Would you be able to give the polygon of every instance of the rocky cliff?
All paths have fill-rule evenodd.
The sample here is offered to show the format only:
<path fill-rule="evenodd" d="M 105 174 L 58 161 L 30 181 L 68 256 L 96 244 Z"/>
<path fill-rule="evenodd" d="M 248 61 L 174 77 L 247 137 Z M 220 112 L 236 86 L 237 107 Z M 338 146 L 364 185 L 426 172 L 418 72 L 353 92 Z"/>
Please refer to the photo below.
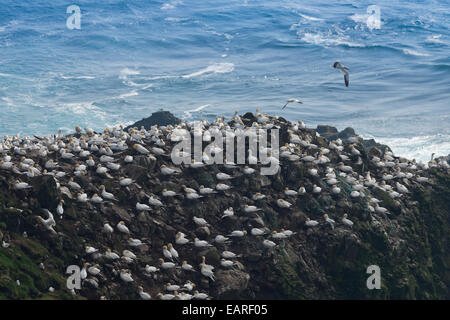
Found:
<path fill-rule="evenodd" d="M 78 160 L 62 159 L 59 152 L 49 153 L 47 157 L 59 163 L 58 170 L 67 174 L 63 177 L 42 174 L 31 177 L 9 170 L 0 170 L 0 241 L 4 244 L 0 249 L 0 299 L 139 299 L 138 286 L 142 286 L 154 299 L 169 283 L 182 285 L 188 281 L 195 283 L 195 289 L 207 293 L 212 299 L 449 299 L 450 278 L 448 241 L 450 204 L 450 178 L 448 169 L 437 166 L 425 170 L 417 169 L 417 175 L 427 178 L 427 182 L 420 183 L 414 179 L 396 179 L 408 188 L 408 193 L 396 198 L 380 187 L 364 187 L 364 196 L 352 197 L 353 185 L 338 174 L 337 178 L 341 193 L 333 194 L 323 177 L 327 166 L 337 167 L 341 160 L 337 151 L 327 153 L 330 163 L 324 165 L 302 161 L 291 161 L 281 158 L 281 169 L 276 175 L 242 174 L 242 168 L 226 168 L 222 165 L 211 165 L 200 168 L 179 166 L 180 173 L 169 175 L 161 174 L 161 166 L 175 167 L 170 160 L 170 143 L 162 148 L 166 154 L 150 157 L 133 149 L 134 141 L 128 139 L 126 151 L 114 153 L 121 166 L 118 172 L 109 170 L 109 177 L 96 174 L 94 169 L 87 168 L 87 173 L 74 176 L 74 181 L 90 196 L 98 191 L 101 184 L 118 200 L 99 203 L 77 201 L 77 191 L 67 185 Z M 378 147 L 368 149 L 358 140 L 351 145 L 343 144 L 354 172 L 363 177 L 368 171 L 380 181 L 387 170 L 374 164 L 373 156 L 383 157 Z M 83 266 L 87 262 L 89 267 L 98 264 L 101 273 L 86 277 L 94 281 L 83 281 L 81 289 L 71 293 L 66 286 L 66 268 L 71 265 Z M 193 200 L 188 199 L 182 185 L 198 190 L 202 186 L 214 188 L 218 182 L 215 176 L 219 171 L 233 176 L 227 183 L 233 188 Z M 177 265 L 184 259 L 196 269 L 188 272 L 180 268 L 164 270 L 159 266 L 163 246 L 171 242 L 180 255 Z M 368 265 L 378 265 L 381 270 L 381 290 L 368 290 L 366 285 Z M 329 148 L 330 141 L 316 134 L 314 129 L 298 129 L 300 137 L 310 137 L 310 142 L 322 150 Z M 228 235 L 234 230 L 247 230 L 247 234 L 224 245 L 212 241 L 217 234 Z M 280 147 L 289 142 L 290 123 L 279 117 L 272 121 L 280 127 Z M 136 255 L 135 259 L 107 260 L 104 255 L 108 248 L 120 255 L 129 248 Z M 147 203 L 149 195 L 160 199 L 164 206 L 151 206 L 151 211 L 136 211 L 135 203 Z M 221 254 L 225 249 L 239 255 L 232 268 L 221 267 Z M 39 217 L 47 218 L 42 209 L 47 209 L 55 215 L 54 234 L 44 227 Z M 215 282 L 199 273 L 202 257 L 214 268 Z M 388 213 L 370 212 L 368 201 L 368 195 L 379 200 Z M 25 157 L 34 159 L 36 167 L 43 168 L 48 159 L 37 156 L 38 150 L 29 150 Z M 271 238 L 271 231 L 292 230 L 293 235 L 281 240 Z M 199 249 L 192 244 L 194 237 L 206 240 L 214 246 Z M 304 186 L 306 193 L 292 197 L 284 195 L 285 187 L 296 190 Z M 174 244 L 178 232 L 184 233 L 191 243 L 183 245 Z M 136 182 L 125 188 L 119 185 L 119 176 L 130 177 Z M 19 191 L 13 186 L 18 177 L 31 187 Z M 124 282 L 119 274 L 124 268 L 132 275 L 133 282 Z M 244 125 L 251 125 L 256 120 L 251 113 L 241 117 Z M 123 221 L 130 231 L 130 235 L 117 231 L 118 221 Z M 268 230 L 262 237 L 249 234 L 252 227 Z M 269 250 L 261 244 L 263 239 L 272 239 L 277 245 Z M 167 198 L 160 196 L 164 189 L 176 191 L 176 197 Z M 206 219 L 208 226 L 199 226 L 192 221 L 194 216 Z M 56 213 L 60 199 L 64 200 L 64 212 L 61 219 Z M 142 240 L 142 245 L 132 247 L 128 246 L 129 237 Z M 325 212 L 337 222 L 334 227 L 322 220 Z M 276 204 L 278 199 L 284 199 L 293 205 L 289 208 L 282 208 Z M 253 213 L 245 212 L 245 203 L 263 209 Z M 234 207 L 234 216 L 222 218 L 223 210 Z M 354 224 L 349 226 L 340 222 L 345 212 Z M 308 227 L 305 223 L 308 218 L 320 222 L 316 227 Z M 122 159 L 128 154 L 134 157 L 133 163 L 125 164 Z M 105 222 L 114 227 L 114 233 L 104 232 Z M 159 271 L 149 272 L 144 269 L 146 265 L 158 267 Z M 21 157 L 13 152 L 13 146 L 9 152 L 18 164 Z M 267 197 L 254 201 L 252 196 L 259 192 Z M 99 251 L 93 254 L 86 253 L 86 245 Z M 320 173 L 318 177 L 310 174 L 310 168 L 316 168 Z M 314 185 L 321 186 L 322 192 L 313 194 Z M 352 146 L 359 151 L 359 156 L 351 155 Z M 316 151 L 305 148 L 307 153 L 315 155 Z M 71 137 L 63 137 L 68 146 Z M 94 159 L 97 164 L 100 158 L 95 155 Z"/>

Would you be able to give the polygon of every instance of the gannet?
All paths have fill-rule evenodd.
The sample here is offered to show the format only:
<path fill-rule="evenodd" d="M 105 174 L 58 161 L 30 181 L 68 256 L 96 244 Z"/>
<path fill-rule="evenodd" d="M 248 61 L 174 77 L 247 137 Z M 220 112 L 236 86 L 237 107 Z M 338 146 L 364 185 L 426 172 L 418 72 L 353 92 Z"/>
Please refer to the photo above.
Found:
<path fill-rule="evenodd" d="M 107 223 L 105 223 L 103 227 L 103 230 L 108 233 L 113 233 L 114 231 L 113 227 L 111 226 Z"/>
<path fill-rule="evenodd" d="M 203 300 L 208 299 L 209 296 L 208 295 L 204 293 L 200 293 L 196 290 L 194 293 L 193 298 L 196 299 Z"/>
<path fill-rule="evenodd" d="M 92 275 L 96 276 L 96 275 L 100 274 L 101 270 L 100 271 L 99 266 L 100 265 L 96 264 L 95 265 L 88 268 L 88 272 Z"/>
<path fill-rule="evenodd" d="M 183 245 L 188 243 L 190 241 L 184 237 L 186 236 L 180 232 L 179 231 L 176 235 L 176 244 Z"/>
<path fill-rule="evenodd" d="M 101 192 L 102 190 L 101 196 L 106 199 L 109 200 L 117 201 L 115 200 L 117 200 L 113 194 L 106 191 L 105 187 L 106 186 L 102 185 L 100 187 Z"/>
<path fill-rule="evenodd" d="M 18 181 L 20 180 L 16 180 L 15 185 L 14 183 L 14 188 L 17 190 L 22 190 L 27 189 L 32 187 L 28 184 L 29 183 Z"/>
<path fill-rule="evenodd" d="M 138 239 L 135 239 L 130 237 L 128 240 L 128 245 L 132 247 L 138 247 L 142 245 L 143 245 L 142 241 Z"/>
<path fill-rule="evenodd" d="M 85 249 L 86 254 L 92 254 L 98 252 L 98 249 L 95 248 L 91 246 L 86 246 Z"/>
<path fill-rule="evenodd" d="M 130 234 L 130 232 L 128 228 L 125 224 L 124 221 L 120 221 L 116 226 L 116 227 L 119 231 L 123 233 Z"/>
<path fill-rule="evenodd" d="M 159 261 L 161 265 L 161 268 L 166 269 L 171 269 L 175 267 L 175 264 L 172 262 L 166 262 L 161 258 L 160 257 Z"/>
<path fill-rule="evenodd" d="M 204 197 L 200 195 L 195 192 L 193 192 L 189 190 L 188 189 L 186 196 L 187 199 L 198 199 Z"/>
<path fill-rule="evenodd" d="M 107 258 L 114 260 L 120 259 L 119 255 L 114 252 L 112 252 L 108 247 L 107 251 L 106 251 L 104 256 Z"/>
<path fill-rule="evenodd" d="M 210 194 L 217 193 L 214 189 L 210 188 L 205 188 L 202 184 L 200 187 L 199 193 L 200 191 L 200 194 Z"/>
<path fill-rule="evenodd" d="M 298 192 L 294 190 L 292 190 L 287 187 L 285 187 L 285 189 L 284 194 L 288 196 L 294 196 L 298 195 Z"/>
<path fill-rule="evenodd" d="M 233 237 L 242 237 L 246 235 L 247 233 L 247 231 L 243 230 L 236 230 L 232 231 L 229 235 L 226 236 Z"/>
<path fill-rule="evenodd" d="M 242 255 L 238 255 L 230 251 L 224 250 L 226 251 L 223 251 L 221 255 L 222 255 L 222 257 L 227 259 L 232 258 L 240 257 Z"/>
<path fill-rule="evenodd" d="M 211 247 L 212 245 L 208 243 L 208 242 L 204 240 L 200 240 L 197 238 L 195 238 L 194 241 L 194 245 L 197 247 Z"/>
<path fill-rule="evenodd" d="M 165 189 L 163 189 L 162 194 L 165 197 L 173 197 L 177 195 L 177 193 L 173 191 Z"/>
<path fill-rule="evenodd" d="M 148 199 L 149 204 L 155 206 L 163 206 L 163 203 L 159 200 L 151 196 Z"/>
<path fill-rule="evenodd" d="M 122 269 L 120 274 L 120 278 L 125 282 L 132 282 L 134 281 L 130 273 L 129 273 L 124 269 Z"/>
<path fill-rule="evenodd" d="M 256 193 L 252 196 L 253 201 L 254 200 L 255 201 L 260 200 L 265 198 L 266 196 L 258 192 Z"/>
<path fill-rule="evenodd" d="M 252 228 L 251 230 L 251 234 L 255 236 L 259 236 L 264 234 L 267 232 L 264 229 L 260 228 Z"/>
<path fill-rule="evenodd" d="M 345 66 L 344 66 L 339 62 L 336 61 L 333 65 L 332 67 L 341 71 L 344 75 L 344 79 L 346 87 L 350 86 L 349 85 L 349 74 L 348 72 L 349 68 Z"/>
<path fill-rule="evenodd" d="M 193 220 L 195 223 L 196 224 L 200 226 L 204 226 L 209 225 L 207 221 L 203 218 L 200 218 L 195 216 L 194 215 Z"/>
<path fill-rule="evenodd" d="M 217 243 L 223 244 L 224 243 L 228 243 L 226 242 L 230 239 L 229 238 L 222 235 L 216 235 L 215 239 L 213 240 Z"/>
<path fill-rule="evenodd" d="M 342 219 L 342 223 L 343 223 L 348 226 L 352 227 L 353 226 L 353 222 L 351 220 L 347 219 L 347 214 L 344 214 L 343 218 Z"/>
<path fill-rule="evenodd" d="M 143 287 L 141 286 L 138 287 L 139 291 L 138 291 L 141 298 L 141 299 L 146 300 L 150 300 L 151 298 L 150 294 L 149 294 L 145 292 L 144 291 Z"/>
<path fill-rule="evenodd" d="M 95 193 L 90 200 L 92 202 L 98 204 L 103 202 L 103 199 Z"/>
<path fill-rule="evenodd" d="M 173 293 L 176 293 L 176 294 L 166 294 L 158 293 L 157 298 L 158 296 L 160 300 L 172 300 L 177 296 L 177 293 L 176 292 Z"/>
<path fill-rule="evenodd" d="M 227 208 L 225 211 L 224 209 L 223 216 L 220 218 L 224 219 L 223 218 L 232 216 L 234 215 L 234 211 L 232 207 Z"/>
<path fill-rule="evenodd" d="M 228 180 L 233 178 L 233 177 L 225 173 L 220 172 L 216 174 L 216 178 L 219 180 Z"/>
<path fill-rule="evenodd" d="M 137 258 L 135 254 L 129 250 L 126 249 L 122 251 L 123 256 L 124 256 L 134 260 Z"/>
<path fill-rule="evenodd" d="M 142 204 L 138 202 L 137 204 L 136 202 L 136 210 L 141 211 L 150 211 L 151 209 L 148 205 L 144 204 Z"/>
<path fill-rule="evenodd" d="M 147 264 L 144 269 L 147 273 L 153 273 L 159 271 L 159 269 L 153 266 L 151 266 Z"/>
<path fill-rule="evenodd" d="M 244 211 L 248 213 L 260 211 L 263 209 L 257 208 L 257 207 L 252 205 L 250 206 L 246 204 L 244 207 Z"/>
<path fill-rule="evenodd" d="M 375 203 L 375 211 L 379 213 L 390 213 L 387 211 L 389 210 L 385 208 L 378 205 L 378 203 Z"/>
<path fill-rule="evenodd" d="M 277 201 L 277 205 L 281 208 L 288 208 L 292 206 L 292 204 L 287 201 L 283 199 L 278 199 Z"/>
<path fill-rule="evenodd" d="M 48 218 L 44 220 L 41 216 L 37 216 L 38 218 L 47 230 L 51 231 L 54 234 L 56 234 L 56 231 L 52 228 L 57 225 L 54 219 L 53 215 L 50 211 L 46 209 L 42 209 L 48 216 Z"/>
<path fill-rule="evenodd" d="M 285 234 L 281 232 L 278 232 L 274 230 L 273 232 L 272 230 L 271 237 L 274 239 L 286 239 L 288 236 Z"/>
<path fill-rule="evenodd" d="M 202 275 L 212 280 L 213 281 L 215 281 L 214 272 L 213 273 L 213 268 L 208 267 L 203 261 L 200 265 L 201 267 L 201 271 Z"/>
<path fill-rule="evenodd" d="M 192 265 L 188 264 L 187 261 L 183 261 L 182 264 L 181 268 L 184 270 L 189 271 L 195 271 Z"/>
<path fill-rule="evenodd" d="M 263 241 L 263 246 L 270 249 L 271 248 L 275 247 L 276 246 L 276 242 L 275 244 L 274 242 L 267 239 L 266 239 L 264 240 Z"/>
<path fill-rule="evenodd" d="M 150 152 L 150 151 L 141 145 L 139 144 L 135 144 L 133 145 L 133 149 L 134 149 L 138 152 L 142 154 L 149 154 Z"/>
<path fill-rule="evenodd" d="M 247 166 L 245 166 L 245 168 L 243 170 L 244 174 L 253 174 L 255 171 L 256 170 Z"/>
<path fill-rule="evenodd" d="M 334 227 L 335 221 L 332 219 L 328 217 L 328 214 L 324 214 L 324 218 L 326 222 L 330 224 L 331 228 L 334 229 Z"/>
<path fill-rule="evenodd" d="M 289 99 L 288 99 L 286 103 L 282 108 L 282 110 L 290 103 L 296 103 L 303 104 L 303 102 L 297 99 L 291 98 Z"/>
<path fill-rule="evenodd" d="M 220 262 L 221 266 L 226 267 L 224 268 L 229 268 L 233 266 L 235 263 L 233 261 L 224 259 L 223 257 Z"/>
<path fill-rule="evenodd" d="M 183 289 L 186 289 L 188 291 L 192 291 L 195 286 L 195 284 L 189 280 L 183 285 Z"/>
<path fill-rule="evenodd" d="M 178 252 L 174 249 L 172 244 L 170 242 L 167 246 L 168 249 L 171 254 L 172 257 L 176 259 L 180 258 L 179 257 L 179 256 Z"/>
<path fill-rule="evenodd" d="M 319 224 L 318 222 L 314 220 L 310 220 L 310 218 L 306 218 L 306 220 L 305 225 L 309 227 L 314 227 L 318 225 Z"/>
<path fill-rule="evenodd" d="M 320 188 L 322 187 L 318 187 L 318 186 L 314 184 L 313 189 L 313 193 L 317 193 L 316 194 L 320 193 L 322 189 Z"/>
<path fill-rule="evenodd" d="M 178 172 L 174 169 L 170 168 L 163 164 L 160 169 L 162 174 L 167 175 L 171 175 L 176 173 Z"/>
<path fill-rule="evenodd" d="M 230 189 L 232 187 L 226 184 L 220 183 L 216 185 L 216 189 L 220 191 L 225 191 Z"/>

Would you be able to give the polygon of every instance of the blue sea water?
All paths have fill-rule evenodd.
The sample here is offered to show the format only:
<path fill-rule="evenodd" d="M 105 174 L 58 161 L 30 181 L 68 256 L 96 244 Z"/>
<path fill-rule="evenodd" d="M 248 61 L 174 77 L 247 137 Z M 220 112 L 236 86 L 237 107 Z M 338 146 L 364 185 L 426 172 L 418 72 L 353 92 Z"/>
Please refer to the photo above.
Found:
<path fill-rule="evenodd" d="M 301 119 L 309 126 L 328 124 L 342 129 L 350 125 L 364 137 L 372 137 L 391 146 L 396 154 L 427 160 L 433 151 L 442 156 L 450 153 L 450 2 L 446 0 L 399 1 L 395 0 L 366 1 L 320 0 L 300 1 L 238 0 L 173 0 L 159 1 L 139 0 L 75 1 L 51 0 L 31 1 L 1 0 L 0 5 L 0 134 L 51 134 L 60 129 L 68 133 L 77 125 L 101 129 L 107 126 L 132 123 L 162 108 L 187 119 L 214 118 L 217 114 L 231 116 L 237 108 L 240 112 L 254 111 L 258 106 L 262 112 L 275 113 L 291 120 Z M 67 7 L 74 4 L 81 8 L 81 29 L 67 29 Z M 350 87 L 345 88 L 342 74 L 330 67 L 336 59 L 350 68 Z M 290 105 L 282 112 L 281 107 L 288 98 L 300 98 L 305 104 Z M 367 8 L 372 5 L 379 7 L 380 23 L 374 25 L 372 12 Z"/>

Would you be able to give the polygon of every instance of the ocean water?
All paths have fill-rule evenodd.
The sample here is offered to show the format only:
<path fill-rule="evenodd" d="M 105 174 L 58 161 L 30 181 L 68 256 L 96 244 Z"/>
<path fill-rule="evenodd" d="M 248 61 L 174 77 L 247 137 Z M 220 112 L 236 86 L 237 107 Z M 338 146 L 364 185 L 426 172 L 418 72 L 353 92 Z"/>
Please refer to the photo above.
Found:
<path fill-rule="evenodd" d="M 101 129 L 107 126 L 132 123 L 162 108 L 186 119 L 214 118 L 217 114 L 231 116 L 237 108 L 240 112 L 253 111 L 258 107 L 262 112 L 275 113 L 291 120 L 301 119 L 309 126 L 328 124 L 341 129 L 350 126 L 363 136 L 389 144 L 397 155 L 428 160 L 432 152 L 446 156 L 450 151 L 450 0 L 399 1 L 393 0 L 362 1 L 322 0 L 306 1 L 232 0 L 222 1 L 184 0 L 152 1 L 146 0 L 70 1 L 54 0 L 28 1 L 2 0 L 0 4 L 0 134 L 51 134 L 60 129 L 68 134 L 77 125 Z M 81 29 L 67 29 L 67 6 L 77 4 L 81 10 Z M 330 67 L 334 61 L 339 61 L 350 68 L 350 87 L 345 88 L 342 74 Z M 280 108 L 288 98 L 300 98 L 304 105 L 290 104 L 284 111 Z"/>

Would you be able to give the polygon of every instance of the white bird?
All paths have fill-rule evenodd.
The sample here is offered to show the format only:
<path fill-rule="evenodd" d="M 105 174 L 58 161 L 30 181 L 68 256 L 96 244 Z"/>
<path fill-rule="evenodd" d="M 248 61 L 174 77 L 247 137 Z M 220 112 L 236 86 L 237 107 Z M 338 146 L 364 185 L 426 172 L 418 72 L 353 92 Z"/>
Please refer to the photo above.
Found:
<path fill-rule="evenodd" d="M 306 220 L 305 225 L 309 227 L 314 227 L 318 225 L 320 223 L 315 220 L 311 220 L 310 218 L 306 218 Z"/>
<path fill-rule="evenodd" d="M 328 214 L 324 214 L 324 218 L 326 222 L 330 224 L 331 228 L 334 229 L 334 227 L 335 221 L 332 219 L 328 217 Z"/>
<path fill-rule="evenodd" d="M 221 218 L 223 219 L 223 218 L 232 216 L 234 215 L 234 211 L 232 207 L 227 208 L 229 209 L 224 210 L 223 215 Z"/>
<path fill-rule="evenodd" d="M 196 224 L 200 226 L 204 226 L 208 225 L 207 221 L 203 218 L 200 218 L 195 216 L 194 215 L 193 220 L 195 223 Z"/>
<path fill-rule="evenodd" d="M 351 227 L 352 227 L 354 223 L 346 217 L 349 215 L 345 214 L 344 215 L 342 219 L 342 223 L 343 223 L 348 226 Z"/>
<path fill-rule="evenodd" d="M 140 296 L 142 300 L 149 300 L 151 299 L 151 295 L 146 292 L 144 292 L 144 290 L 142 286 L 140 286 L 138 287 L 139 291 L 138 291 Z"/>
<path fill-rule="evenodd" d="M 120 274 L 120 278 L 125 282 L 132 282 L 134 281 L 130 273 L 126 272 L 126 270 L 122 269 L 121 273 Z"/>
<path fill-rule="evenodd" d="M 120 221 L 116 226 L 116 227 L 119 231 L 123 233 L 130 234 L 130 232 L 128 228 L 125 224 L 124 221 Z"/>
<path fill-rule="evenodd" d="M 278 199 L 277 201 L 277 205 L 281 208 L 288 208 L 292 206 L 292 204 L 287 201 L 283 199 Z"/>
<path fill-rule="evenodd" d="M 303 104 L 303 102 L 297 99 L 291 98 L 289 99 L 288 99 L 286 103 L 282 108 L 283 109 L 290 103 L 296 103 Z"/>

